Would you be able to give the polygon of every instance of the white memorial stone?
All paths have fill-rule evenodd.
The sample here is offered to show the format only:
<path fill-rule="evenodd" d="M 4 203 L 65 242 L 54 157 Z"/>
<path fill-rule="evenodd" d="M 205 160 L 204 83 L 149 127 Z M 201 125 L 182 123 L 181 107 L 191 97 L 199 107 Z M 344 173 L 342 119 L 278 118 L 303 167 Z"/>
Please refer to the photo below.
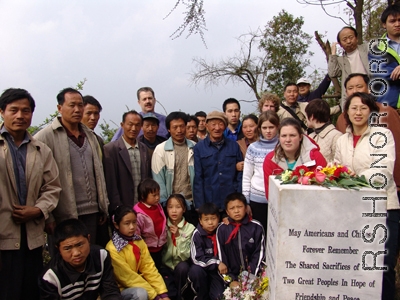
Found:
<path fill-rule="evenodd" d="M 381 299 L 384 242 L 386 235 L 386 192 L 367 188 L 359 191 L 336 188 L 329 189 L 313 185 L 282 184 L 271 175 L 269 182 L 269 202 L 266 256 L 267 266 L 267 273 L 270 281 L 269 292 L 269 300 L 328 300 Z"/>

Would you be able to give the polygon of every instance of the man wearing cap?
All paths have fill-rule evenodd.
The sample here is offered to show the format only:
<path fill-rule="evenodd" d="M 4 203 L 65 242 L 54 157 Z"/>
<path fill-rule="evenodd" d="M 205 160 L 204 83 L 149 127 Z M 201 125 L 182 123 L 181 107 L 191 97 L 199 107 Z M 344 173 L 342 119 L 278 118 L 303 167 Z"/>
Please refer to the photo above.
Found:
<path fill-rule="evenodd" d="M 310 92 L 311 86 L 311 85 L 310 81 L 306 78 L 300 78 L 296 83 L 299 90 L 299 94 L 297 98 L 298 103 L 299 102 L 308 102 L 314 99 L 320 99 L 326 92 L 330 85 L 331 81 L 328 75 L 327 73 L 326 75 L 319 85 L 316 89 Z"/>
<path fill-rule="evenodd" d="M 147 147 L 142 143 L 137 140 L 137 136 L 142 126 L 142 116 L 137 112 L 133 110 L 123 114 L 121 125 L 124 134 L 117 140 L 106 144 L 104 148 L 105 156 L 105 176 L 110 204 L 109 209 L 111 213 L 116 208 L 122 204 L 132 207 L 138 202 L 137 187 L 140 182 L 146 178 L 151 178 L 151 159 Z"/>
<path fill-rule="evenodd" d="M 205 139 L 199 142 L 194 148 L 194 162 L 195 170 L 194 193 L 194 199 L 196 210 L 205 203 L 210 202 L 215 203 L 222 212 L 224 208 L 224 201 L 227 195 L 234 192 L 242 192 L 242 172 L 236 171 L 236 164 L 243 160 L 242 154 L 238 145 L 236 142 L 224 137 L 224 131 L 227 126 L 228 122 L 227 118 L 223 112 L 213 111 L 207 115 L 206 124 L 208 135 Z"/>
<path fill-rule="evenodd" d="M 159 121 L 156 115 L 155 114 L 150 112 L 142 115 L 143 119 L 143 123 L 142 128 L 143 135 L 139 136 L 138 140 L 147 146 L 152 157 L 153 152 L 156 147 L 156 146 L 160 144 L 166 140 L 167 139 L 157 134 L 158 133 L 159 125 Z"/>
<path fill-rule="evenodd" d="M 140 106 L 142 111 L 138 113 L 142 116 L 147 113 L 151 113 L 155 114 L 159 121 L 159 129 L 158 134 L 163 137 L 168 138 L 168 131 L 165 125 L 165 116 L 154 111 L 156 101 L 155 94 L 154 90 L 150 87 L 143 87 L 137 90 L 137 95 L 138 103 Z M 113 141 L 117 140 L 121 135 L 122 137 L 123 132 L 122 128 L 119 128 L 112 139 Z M 141 136 L 144 132 L 140 131 L 138 136 Z"/>

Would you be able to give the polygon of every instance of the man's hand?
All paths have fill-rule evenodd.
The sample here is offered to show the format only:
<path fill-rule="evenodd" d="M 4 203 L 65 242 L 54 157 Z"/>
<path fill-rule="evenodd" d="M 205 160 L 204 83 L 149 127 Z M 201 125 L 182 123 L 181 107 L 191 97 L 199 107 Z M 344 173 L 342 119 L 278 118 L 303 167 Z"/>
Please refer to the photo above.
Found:
<path fill-rule="evenodd" d="M 240 287 L 240 283 L 237 281 L 232 281 L 229 286 L 230 286 L 230 288 Z"/>
<path fill-rule="evenodd" d="M 222 223 L 226 225 L 229 225 L 229 221 L 228 217 L 224 217 L 222 220 Z"/>
<path fill-rule="evenodd" d="M 46 222 L 44 230 L 47 234 L 52 235 L 54 234 L 54 230 L 56 226 L 56 222 L 54 220 L 53 222 L 47 223 Z"/>
<path fill-rule="evenodd" d="M 396 67 L 392 72 L 390 76 L 390 77 L 392 80 L 396 80 L 400 79 L 400 65 Z"/>
<path fill-rule="evenodd" d="M 246 209 L 246 211 L 250 218 L 251 216 L 252 218 L 252 210 L 249 204 L 247 204 Z"/>
<path fill-rule="evenodd" d="M 25 223 L 33 219 L 38 218 L 43 215 L 40 209 L 36 207 L 16 205 L 15 204 L 13 205 L 14 209 L 12 215 L 13 220 L 16 224 L 20 224 Z"/>
<path fill-rule="evenodd" d="M 331 45 L 331 55 L 337 55 L 337 42 L 333 42 Z"/>
<path fill-rule="evenodd" d="M 176 236 L 174 237 L 178 237 L 180 236 L 179 232 L 179 228 L 175 225 L 171 225 L 169 228 L 170 232 Z"/>
<path fill-rule="evenodd" d="M 236 165 L 236 170 L 240 172 L 243 171 L 244 165 L 244 161 L 240 161 L 242 162 L 238 162 Z"/>
<path fill-rule="evenodd" d="M 222 262 L 220 262 L 219 266 L 218 264 L 218 269 L 221 275 L 222 274 L 227 274 L 228 270 L 226 265 Z"/>
<path fill-rule="evenodd" d="M 101 213 L 98 221 L 98 225 L 104 225 L 102 224 L 106 223 L 107 219 L 107 215 L 103 213 L 102 215 Z"/>

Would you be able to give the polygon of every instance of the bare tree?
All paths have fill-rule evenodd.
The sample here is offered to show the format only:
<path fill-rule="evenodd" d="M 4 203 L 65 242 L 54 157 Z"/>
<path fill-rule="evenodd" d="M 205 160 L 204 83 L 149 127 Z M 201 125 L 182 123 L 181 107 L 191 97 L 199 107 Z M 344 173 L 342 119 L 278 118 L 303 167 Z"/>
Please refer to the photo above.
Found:
<path fill-rule="evenodd" d="M 197 85 L 202 82 L 207 86 L 218 85 L 222 82 L 226 83 L 230 82 L 235 83 L 245 83 L 254 94 L 257 100 L 260 99 L 259 92 L 263 90 L 263 86 L 265 83 L 265 78 L 268 70 L 266 68 L 267 54 L 265 53 L 256 55 L 257 48 L 263 35 L 263 34 L 259 28 L 256 32 L 251 32 L 243 35 L 238 38 L 240 45 L 240 52 L 234 55 L 234 56 L 223 59 L 216 63 L 208 63 L 204 58 L 194 58 L 193 61 L 196 65 L 196 71 L 191 74 L 191 82 Z"/>
<path fill-rule="evenodd" d="M 206 31 L 205 12 L 203 8 L 204 0 L 177 0 L 174 6 L 164 19 L 168 17 L 176 10 L 178 6 L 182 5 L 186 8 L 184 12 L 184 21 L 170 36 L 173 40 L 181 36 L 187 29 L 187 34 L 186 38 L 193 34 L 199 34 L 202 40 L 205 47 L 207 48 L 206 43 L 204 37 L 204 31 Z"/>
<path fill-rule="evenodd" d="M 357 32 L 359 44 L 363 44 L 363 40 L 368 40 L 373 37 L 380 36 L 383 32 L 381 28 L 379 17 L 382 12 L 387 5 L 392 5 L 400 0 L 390 0 L 386 1 L 380 0 L 295 0 L 301 4 L 316 5 L 321 7 L 324 12 L 330 17 L 342 20 L 344 24 L 354 26 Z M 352 16 L 348 21 L 337 15 L 329 12 L 331 6 L 337 9 L 340 4 L 344 4 L 348 7 L 345 10 L 345 14 Z"/>

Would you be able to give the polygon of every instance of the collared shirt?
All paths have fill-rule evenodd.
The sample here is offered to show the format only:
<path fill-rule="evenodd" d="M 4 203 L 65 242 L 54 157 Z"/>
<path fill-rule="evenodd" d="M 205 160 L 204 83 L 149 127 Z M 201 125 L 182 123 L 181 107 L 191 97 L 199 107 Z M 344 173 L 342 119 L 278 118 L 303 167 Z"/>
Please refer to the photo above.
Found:
<path fill-rule="evenodd" d="M 14 139 L 8 131 L 4 125 L 0 130 L 0 134 L 7 140 L 12 158 L 13 164 L 14 173 L 16 181 L 17 189 L 19 204 L 22 205 L 26 205 L 27 191 L 25 171 L 27 151 L 27 145 L 30 141 L 28 136 L 25 132 L 25 137 L 19 146 L 15 146 Z"/>
<path fill-rule="evenodd" d="M 126 141 L 122 135 L 122 139 L 128 151 L 130 159 L 132 170 L 132 176 L 134 187 L 134 191 L 136 191 L 139 184 L 141 180 L 140 161 L 140 151 L 139 149 L 138 142 L 136 142 L 134 147 L 133 147 L 128 143 Z M 138 194 L 134 192 L 134 203 L 138 203 Z"/>
<path fill-rule="evenodd" d="M 235 141 L 239 140 L 238 139 L 238 137 L 241 132 L 242 124 L 240 120 L 237 126 L 234 131 L 231 131 L 228 125 L 224 131 L 224 136 L 229 139 Z"/>
<path fill-rule="evenodd" d="M 78 124 L 79 132 L 78 138 L 73 134 L 62 124 L 61 119 L 60 122 L 65 130 L 66 130 L 67 136 L 69 138 L 80 148 L 82 147 L 84 143 L 84 139 L 86 138 L 86 135 L 83 130 L 81 124 Z"/>
<path fill-rule="evenodd" d="M 166 127 L 165 122 L 166 116 L 165 116 L 154 111 L 151 113 L 155 114 L 159 121 L 159 128 L 157 132 L 157 135 L 161 136 L 167 139 L 168 137 L 169 139 L 169 133 Z M 123 135 L 123 130 L 121 126 L 114 135 L 111 141 L 115 141 L 116 140 Z M 138 135 L 138 137 L 142 135 L 143 135 L 143 133 L 142 129 L 141 129 Z M 143 116 L 147 112 L 142 112 L 142 111 L 138 113 Z"/>
<path fill-rule="evenodd" d="M 398 42 L 392 40 L 387 36 L 386 36 L 388 43 L 389 47 L 396 51 L 396 53 L 400 55 L 400 43 L 396 43 Z"/>

